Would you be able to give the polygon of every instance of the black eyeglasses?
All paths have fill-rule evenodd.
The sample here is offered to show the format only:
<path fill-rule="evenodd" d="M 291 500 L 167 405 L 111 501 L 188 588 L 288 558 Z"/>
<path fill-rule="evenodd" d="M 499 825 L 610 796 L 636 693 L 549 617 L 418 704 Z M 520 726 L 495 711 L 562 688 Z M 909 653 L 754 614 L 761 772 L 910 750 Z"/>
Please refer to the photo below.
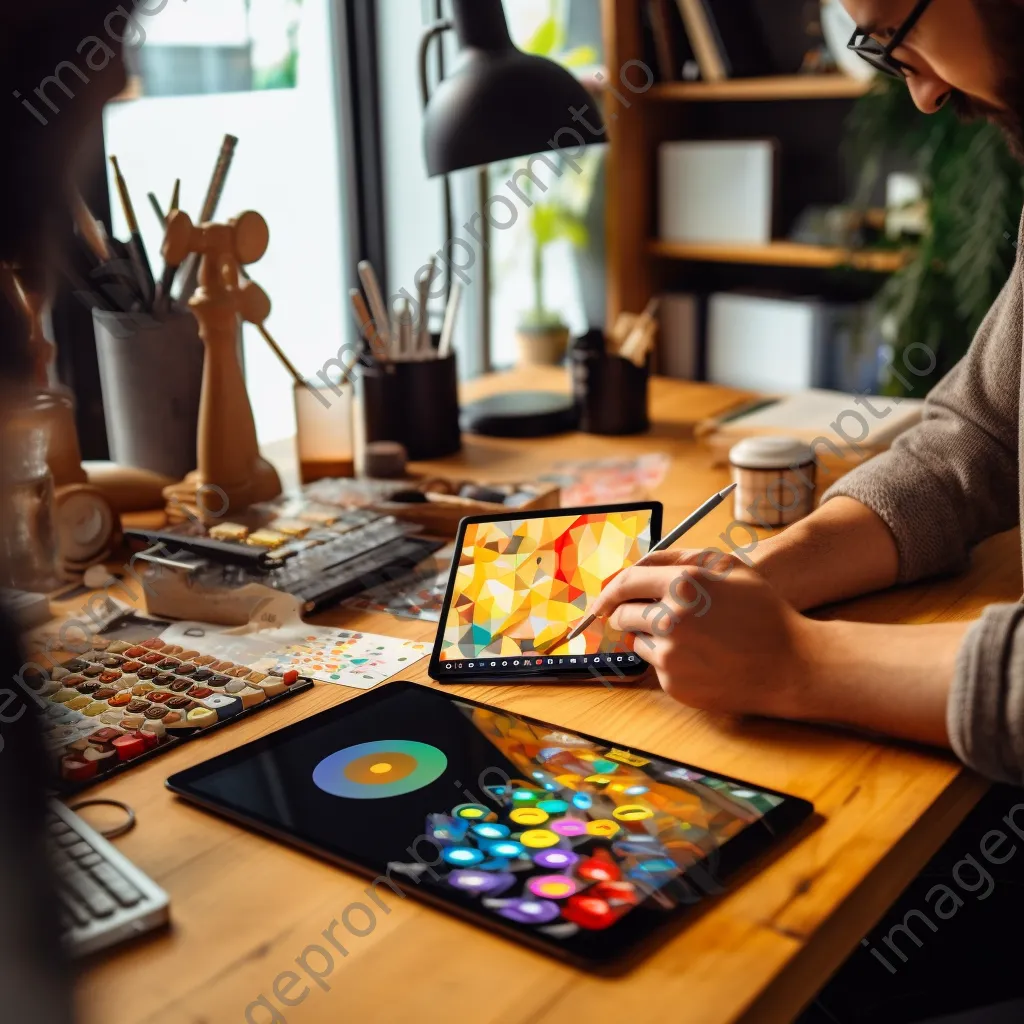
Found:
<path fill-rule="evenodd" d="M 907 74 L 907 65 L 892 56 L 892 51 L 900 45 L 922 16 L 933 0 L 919 0 L 905 21 L 899 27 L 888 42 L 883 44 L 857 27 L 848 44 L 848 49 L 852 50 L 878 71 L 895 78 L 905 78 Z"/>

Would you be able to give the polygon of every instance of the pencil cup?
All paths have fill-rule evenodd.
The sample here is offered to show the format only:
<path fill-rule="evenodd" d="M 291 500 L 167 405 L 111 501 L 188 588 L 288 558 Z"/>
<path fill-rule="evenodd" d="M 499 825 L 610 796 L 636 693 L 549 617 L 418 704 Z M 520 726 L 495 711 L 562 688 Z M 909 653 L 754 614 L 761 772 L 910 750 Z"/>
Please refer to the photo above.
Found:
<path fill-rule="evenodd" d="M 456 356 L 452 353 L 446 357 L 381 363 L 360 373 L 360 384 L 366 443 L 381 441 L 398 442 L 405 447 L 411 460 L 432 460 L 457 453 L 461 448 L 460 416 Z"/>
<path fill-rule="evenodd" d="M 110 457 L 117 464 L 149 470 L 179 480 L 196 467 L 197 433 L 205 351 L 192 313 L 177 310 L 161 316 L 93 310 L 93 315 Z"/>
<path fill-rule="evenodd" d="M 308 383 L 294 386 L 297 435 L 297 449 L 301 482 L 307 484 L 325 478 L 354 477 L 355 471 L 353 416 L 353 387 L 347 383 L 329 387 Z"/>
<path fill-rule="evenodd" d="M 576 344 L 572 353 L 573 395 L 580 410 L 580 428 L 583 432 L 600 435 L 617 436 L 643 433 L 649 430 L 648 401 L 649 370 L 647 366 L 639 367 L 630 361 L 608 353 L 595 345 Z"/>

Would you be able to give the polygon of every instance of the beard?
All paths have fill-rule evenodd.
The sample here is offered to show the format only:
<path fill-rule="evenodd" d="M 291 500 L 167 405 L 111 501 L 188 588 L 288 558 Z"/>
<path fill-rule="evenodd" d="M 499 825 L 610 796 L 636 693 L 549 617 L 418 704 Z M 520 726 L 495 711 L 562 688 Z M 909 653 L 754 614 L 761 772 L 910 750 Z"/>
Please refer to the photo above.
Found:
<path fill-rule="evenodd" d="M 1024 64 L 1024 5 L 1018 0 L 975 0 L 997 65 L 1000 69 L 999 91 L 1002 102 L 998 107 L 954 89 L 951 93 L 949 102 L 957 116 L 965 121 L 986 119 L 1001 130 L 1014 157 L 1024 164 L 1024 73 L 1021 69 Z"/>

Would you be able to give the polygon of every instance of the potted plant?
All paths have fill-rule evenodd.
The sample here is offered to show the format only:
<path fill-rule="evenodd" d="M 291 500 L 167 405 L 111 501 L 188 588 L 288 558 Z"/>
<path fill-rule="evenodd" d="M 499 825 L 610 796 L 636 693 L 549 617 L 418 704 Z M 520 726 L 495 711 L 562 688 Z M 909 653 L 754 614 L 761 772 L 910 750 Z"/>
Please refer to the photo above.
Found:
<path fill-rule="evenodd" d="M 561 239 L 567 239 L 576 246 L 583 247 L 588 243 L 589 233 L 582 219 L 556 199 L 533 205 L 530 215 L 530 228 L 533 246 L 532 263 L 533 305 L 522 313 L 516 332 L 520 365 L 558 365 L 564 360 L 568 346 L 570 331 L 561 314 L 547 305 L 544 286 L 544 255 L 548 246 Z"/>

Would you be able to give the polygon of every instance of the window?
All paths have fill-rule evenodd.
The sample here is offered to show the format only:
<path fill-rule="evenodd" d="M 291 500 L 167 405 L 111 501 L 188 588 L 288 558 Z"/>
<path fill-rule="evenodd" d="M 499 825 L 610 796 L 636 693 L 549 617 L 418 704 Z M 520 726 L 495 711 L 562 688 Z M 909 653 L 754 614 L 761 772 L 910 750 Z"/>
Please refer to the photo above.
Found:
<path fill-rule="evenodd" d="M 492 297 L 491 358 L 496 368 L 514 365 L 517 356 L 515 334 L 518 323 L 536 314 L 537 296 L 543 298 L 544 313 L 559 316 L 576 335 L 604 323 L 604 147 L 590 147 L 578 161 L 582 173 L 547 174 L 544 184 L 548 190 L 537 197 L 534 207 L 511 230 L 492 233 Z M 557 60 L 579 75 L 603 62 L 600 7 L 591 0 L 504 0 L 512 38 L 520 48 Z M 514 170 L 525 165 L 524 159 L 489 168 L 491 194 L 502 194 Z M 538 243 L 544 244 L 541 259 L 537 261 Z"/>
<path fill-rule="evenodd" d="M 347 302 L 345 184 L 339 142 L 339 110 L 332 0 L 204 0 L 187 4 L 171 4 L 139 21 L 138 44 L 129 55 L 133 81 L 126 100 L 110 105 L 105 116 L 106 152 L 117 156 L 128 183 L 150 260 L 158 267 L 162 230 L 145 197 L 152 190 L 166 209 L 177 177 L 181 179 L 181 208 L 197 219 L 224 134 L 240 139 L 216 217 L 226 220 L 250 208 L 261 213 L 270 224 L 271 242 L 267 255 L 249 270 L 275 305 L 266 324 L 301 373 L 312 377 L 350 338 L 352 327 Z M 289 377 L 254 328 L 246 324 L 244 338 L 246 377 L 261 443 L 293 435 L 295 431 Z M 127 230 L 115 189 L 110 190 L 115 232 L 125 238 Z"/>

